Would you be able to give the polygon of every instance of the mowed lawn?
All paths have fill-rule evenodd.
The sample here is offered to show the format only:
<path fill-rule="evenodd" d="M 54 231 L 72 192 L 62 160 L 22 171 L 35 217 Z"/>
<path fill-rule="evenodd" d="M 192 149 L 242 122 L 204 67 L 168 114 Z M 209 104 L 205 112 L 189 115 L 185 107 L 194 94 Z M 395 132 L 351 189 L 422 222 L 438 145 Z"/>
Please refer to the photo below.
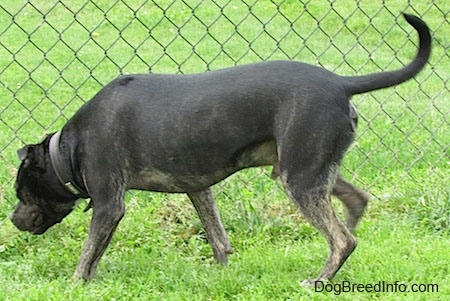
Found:
<path fill-rule="evenodd" d="M 449 114 L 449 44 L 447 16 L 450 4 L 413 3 L 397 0 L 387 3 L 338 1 L 332 5 L 327 1 L 152 1 L 135 0 L 37 1 L 3 1 L 0 8 L 0 300 L 328 300 L 338 297 L 345 300 L 445 300 L 450 297 L 449 254 L 450 237 Z M 200 221 L 186 196 L 133 191 L 126 195 L 127 212 L 98 268 L 96 277 L 89 283 L 73 282 L 71 278 L 86 238 L 92 211 L 84 213 L 85 202 L 63 221 L 41 236 L 19 232 L 8 218 L 17 200 L 14 189 L 14 179 L 19 162 L 15 151 L 26 143 L 39 143 L 46 134 L 59 130 L 70 116 L 108 82 L 120 74 L 155 72 L 160 73 L 195 73 L 253 62 L 280 59 L 299 60 L 319 65 L 343 75 L 364 74 L 399 68 L 415 56 L 417 35 L 401 16 L 402 11 L 421 15 L 433 31 L 433 53 L 429 64 L 417 78 L 395 88 L 353 98 L 360 115 L 358 136 L 345 159 L 342 174 L 373 195 L 364 218 L 356 232 L 358 247 L 331 283 L 317 289 L 301 287 L 301 281 L 317 276 L 326 261 L 328 249 L 324 238 L 304 220 L 285 195 L 279 181 L 270 180 L 270 168 L 256 168 L 242 171 L 212 188 L 235 251 L 227 267 L 215 264 Z M 336 210 L 343 216 L 342 204 L 333 199 Z"/>

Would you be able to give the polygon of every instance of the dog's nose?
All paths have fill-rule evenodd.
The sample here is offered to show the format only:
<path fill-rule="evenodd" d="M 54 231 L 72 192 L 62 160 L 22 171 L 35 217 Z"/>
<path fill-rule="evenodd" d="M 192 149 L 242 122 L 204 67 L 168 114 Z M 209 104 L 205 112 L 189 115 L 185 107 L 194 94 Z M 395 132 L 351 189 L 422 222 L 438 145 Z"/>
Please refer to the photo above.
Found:
<path fill-rule="evenodd" d="M 16 213 L 15 212 L 10 215 L 10 219 L 12 222 L 19 230 L 23 231 L 27 230 L 25 223 L 18 218 Z"/>

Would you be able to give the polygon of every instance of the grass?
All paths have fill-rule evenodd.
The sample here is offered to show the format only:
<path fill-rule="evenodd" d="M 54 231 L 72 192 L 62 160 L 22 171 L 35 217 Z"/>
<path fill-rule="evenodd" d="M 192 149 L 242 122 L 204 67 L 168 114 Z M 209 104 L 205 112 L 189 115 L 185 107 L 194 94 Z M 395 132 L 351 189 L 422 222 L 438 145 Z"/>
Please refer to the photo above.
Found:
<path fill-rule="evenodd" d="M 0 56 L 0 197 L 0 300 L 150 300 L 324 300 L 336 298 L 335 292 L 318 293 L 300 286 L 301 281 L 315 276 L 324 264 L 327 254 L 326 243 L 318 233 L 304 221 L 283 193 L 280 184 L 269 180 L 267 169 L 246 170 L 217 185 L 214 190 L 223 219 L 235 250 L 227 267 L 215 265 L 200 222 L 186 196 L 134 192 L 127 195 L 127 213 L 98 269 L 97 277 L 90 284 L 74 283 L 70 279 L 85 241 L 91 213 L 83 213 L 81 207 L 43 236 L 36 236 L 18 231 L 7 219 L 16 201 L 13 184 L 17 164 L 16 149 L 26 143 L 37 143 L 45 133 L 58 130 L 73 113 L 105 84 L 121 73 L 153 72 L 174 73 L 202 72 L 232 65 L 271 59 L 294 59 L 321 65 L 340 74 L 362 74 L 400 67 L 414 56 L 415 47 L 407 38 L 411 30 L 399 16 L 400 11 L 420 13 L 433 30 L 434 47 L 430 65 L 416 79 L 395 88 L 353 98 L 360 114 L 359 134 L 344 163 L 343 173 L 375 196 L 357 233 L 359 246 L 334 279 L 335 285 L 346 281 L 363 284 L 399 281 L 407 285 L 433 283 L 439 284 L 439 293 L 340 293 L 342 299 L 442 300 L 448 298 L 450 285 L 448 262 L 450 218 L 448 92 L 448 37 L 443 12 L 449 12 L 449 4 L 411 4 L 397 0 L 382 8 L 375 2 L 359 2 L 358 9 L 347 2 L 335 2 L 331 13 L 327 1 L 317 1 L 300 6 L 299 1 L 287 1 L 277 4 L 267 1 L 219 1 L 215 4 L 199 1 L 144 3 L 139 0 L 119 2 L 112 7 L 109 1 L 82 2 L 69 0 L 62 3 L 49 1 L 17 2 L 8 1 L 0 5 Z M 338 211 L 342 212 L 341 205 L 335 202 Z"/>

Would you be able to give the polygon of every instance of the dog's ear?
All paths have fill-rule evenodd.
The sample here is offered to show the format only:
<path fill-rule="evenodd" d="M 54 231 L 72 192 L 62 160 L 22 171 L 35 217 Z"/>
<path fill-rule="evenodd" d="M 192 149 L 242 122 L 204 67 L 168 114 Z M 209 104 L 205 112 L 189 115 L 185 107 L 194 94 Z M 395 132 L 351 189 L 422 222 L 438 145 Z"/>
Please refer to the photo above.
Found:
<path fill-rule="evenodd" d="M 23 163 L 23 167 L 27 167 L 31 166 L 36 168 L 40 170 L 45 170 L 45 152 L 42 145 L 26 145 L 25 147 L 18 149 L 17 153 L 19 158 Z"/>
<path fill-rule="evenodd" d="M 26 146 L 17 150 L 17 154 L 20 160 L 23 161 L 27 158 L 29 149 L 33 146 L 29 145 L 26 145 Z"/>

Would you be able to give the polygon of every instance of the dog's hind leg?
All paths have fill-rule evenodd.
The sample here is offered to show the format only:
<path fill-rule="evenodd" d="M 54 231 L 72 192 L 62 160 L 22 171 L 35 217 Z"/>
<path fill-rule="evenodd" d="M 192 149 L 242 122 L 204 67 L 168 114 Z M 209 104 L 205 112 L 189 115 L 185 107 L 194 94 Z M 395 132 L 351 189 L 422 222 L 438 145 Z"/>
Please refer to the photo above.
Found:
<path fill-rule="evenodd" d="M 202 191 L 187 193 L 194 206 L 205 229 L 208 241 L 212 248 L 215 259 L 218 263 L 227 264 L 228 260 L 228 255 L 233 253 L 234 251 L 231 245 L 226 232 L 222 224 L 219 212 L 212 195 L 211 189 L 209 188 Z"/>
<path fill-rule="evenodd" d="M 338 176 L 332 190 L 332 194 L 339 198 L 341 202 L 346 206 L 347 212 L 346 224 L 350 231 L 353 232 L 367 205 L 369 199 L 369 195 L 364 191 L 356 187 L 351 183 L 346 180 L 340 175 Z"/>
<path fill-rule="evenodd" d="M 357 242 L 346 226 L 339 220 L 334 211 L 329 196 L 329 191 L 331 183 L 308 187 L 303 184 L 312 182 L 311 178 L 315 178 L 315 174 L 304 174 L 300 173 L 294 174 L 284 173 L 282 169 L 281 177 L 287 193 L 303 214 L 306 220 L 319 230 L 325 237 L 328 243 L 330 250 L 329 256 L 324 268 L 320 274 L 316 279 L 304 281 L 304 284 L 313 284 L 317 281 L 331 280 L 352 252 L 356 246 Z"/>
<path fill-rule="evenodd" d="M 363 214 L 368 202 L 369 198 L 369 194 L 366 192 L 358 188 L 338 174 L 337 178 L 332 190 L 332 194 L 338 198 L 345 206 L 347 211 L 346 224 L 350 231 L 353 233 L 360 219 Z M 275 164 L 272 171 L 271 176 L 272 179 L 276 179 L 280 173 L 280 169 L 279 164 Z"/>
<path fill-rule="evenodd" d="M 348 115 L 344 115 L 339 111 L 332 110 L 316 112 L 310 112 L 303 110 L 301 119 L 297 118 L 295 123 L 288 123 L 284 130 L 281 125 L 277 140 L 281 179 L 287 194 L 298 207 L 306 219 L 324 235 L 329 246 L 329 255 L 323 270 L 314 280 L 305 281 L 304 284 L 312 284 L 318 281 L 331 280 L 356 247 L 357 241 L 350 231 L 339 219 L 334 211 L 330 198 L 340 163 L 354 136 L 351 125 L 351 119 Z"/>

